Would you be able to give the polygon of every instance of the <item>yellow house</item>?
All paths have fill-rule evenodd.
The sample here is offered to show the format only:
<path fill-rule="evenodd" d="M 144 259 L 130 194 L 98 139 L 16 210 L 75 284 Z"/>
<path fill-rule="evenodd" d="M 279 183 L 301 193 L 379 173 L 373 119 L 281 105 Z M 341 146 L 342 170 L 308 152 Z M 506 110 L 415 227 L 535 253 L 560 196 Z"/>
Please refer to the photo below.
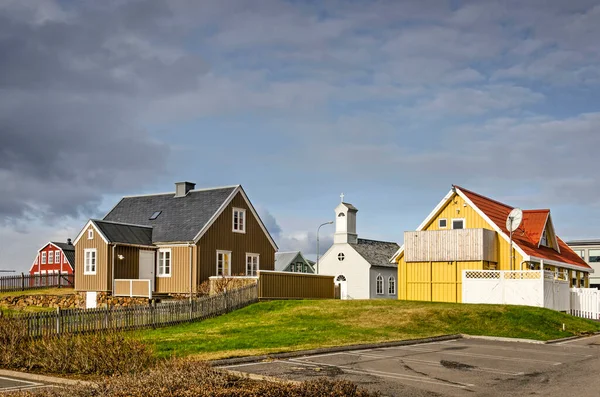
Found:
<path fill-rule="evenodd" d="M 588 287 L 590 273 L 594 270 L 556 235 L 549 210 L 524 210 L 522 223 L 513 234 L 513 248 L 510 252 L 510 234 L 506 227 L 507 217 L 514 208 L 458 186 L 454 186 L 415 231 L 405 232 L 404 243 L 390 261 L 398 263 L 398 299 L 450 302 L 462 302 L 462 270 L 517 270 L 540 269 L 567 272 L 572 287 Z M 513 258 L 511 267 L 511 253 Z"/>

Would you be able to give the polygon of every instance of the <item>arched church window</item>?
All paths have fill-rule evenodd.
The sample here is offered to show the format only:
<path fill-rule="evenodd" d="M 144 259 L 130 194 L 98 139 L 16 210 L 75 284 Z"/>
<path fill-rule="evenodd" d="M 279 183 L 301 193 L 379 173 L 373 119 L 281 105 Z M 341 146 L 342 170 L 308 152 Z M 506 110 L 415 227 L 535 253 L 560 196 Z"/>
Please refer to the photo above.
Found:
<path fill-rule="evenodd" d="M 336 281 L 341 282 L 346 281 L 346 279 L 344 275 L 339 275 L 336 279 Z"/>
<path fill-rule="evenodd" d="M 338 217 L 345 217 L 345 214 L 344 213 L 340 213 L 339 212 Z"/>
<path fill-rule="evenodd" d="M 376 279 L 376 293 L 379 295 L 383 295 L 383 288 L 384 290 L 383 283 L 383 277 L 380 275 L 378 275 Z"/>

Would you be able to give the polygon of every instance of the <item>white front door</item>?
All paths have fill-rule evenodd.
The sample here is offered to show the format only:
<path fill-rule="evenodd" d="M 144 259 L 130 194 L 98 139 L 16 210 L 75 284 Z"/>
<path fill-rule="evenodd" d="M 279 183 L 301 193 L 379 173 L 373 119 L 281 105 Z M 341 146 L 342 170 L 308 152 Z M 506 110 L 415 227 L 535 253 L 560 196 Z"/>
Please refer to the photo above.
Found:
<path fill-rule="evenodd" d="M 151 280 L 151 288 L 154 292 L 154 284 L 155 280 L 154 276 L 155 262 L 155 251 L 149 251 L 139 250 L 139 279 L 144 279 Z"/>
<path fill-rule="evenodd" d="M 339 285 L 340 291 L 340 299 L 345 300 L 348 298 L 347 293 L 347 281 L 344 275 L 340 275 L 335 279 L 335 284 Z"/>

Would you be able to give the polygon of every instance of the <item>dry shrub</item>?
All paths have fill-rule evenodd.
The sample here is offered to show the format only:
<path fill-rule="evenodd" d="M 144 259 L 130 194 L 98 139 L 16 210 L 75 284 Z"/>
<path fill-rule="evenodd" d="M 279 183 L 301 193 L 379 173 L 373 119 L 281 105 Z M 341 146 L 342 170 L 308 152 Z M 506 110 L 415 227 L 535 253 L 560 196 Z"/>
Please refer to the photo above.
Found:
<path fill-rule="evenodd" d="M 33 339 L 27 337 L 24 323 L 4 317 L 0 317 L 0 367 L 57 374 L 85 374 L 108 375 L 141 372 L 154 362 L 152 351 L 145 345 L 137 340 L 122 333 L 114 331 L 82 334 L 66 334 L 59 337 L 52 337 Z"/>
<path fill-rule="evenodd" d="M 33 394 L 20 394 L 27 395 L 61 397 L 123 397 L 127 396 L 154 397 L 168 396 L 173 397 L 195 397 L 212 396 L 223 397 L 227 396 L 238 397 L 263 396 L 267 397 L 306 397 L 310 396 L 345 397 L 364 397 L 377 395 L 361 389 L 349 382 L 334 382 L 323 380 L 307 382 L 297 385 L 248 380 L 213 368 L 203 363 L 187 360 L 172 360 L 161 363 L 154 368 L 142 373 L 108 378 L 97 387 L 84 386 L 65 389 L 57 389 L 41 390 Z"/>

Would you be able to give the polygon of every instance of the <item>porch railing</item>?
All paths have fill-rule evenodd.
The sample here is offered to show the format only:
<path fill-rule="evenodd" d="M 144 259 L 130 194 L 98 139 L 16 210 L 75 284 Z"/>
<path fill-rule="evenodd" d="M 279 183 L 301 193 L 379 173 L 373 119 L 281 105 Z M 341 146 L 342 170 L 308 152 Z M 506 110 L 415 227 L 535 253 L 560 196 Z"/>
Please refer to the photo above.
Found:
<path fill-rule="evenodd" d="M 152 285 L 151 280 L 145 279 L 115 279 L 114 296 L 139 297 L 146 297 L 150 299 L 152 298 Z"/>

